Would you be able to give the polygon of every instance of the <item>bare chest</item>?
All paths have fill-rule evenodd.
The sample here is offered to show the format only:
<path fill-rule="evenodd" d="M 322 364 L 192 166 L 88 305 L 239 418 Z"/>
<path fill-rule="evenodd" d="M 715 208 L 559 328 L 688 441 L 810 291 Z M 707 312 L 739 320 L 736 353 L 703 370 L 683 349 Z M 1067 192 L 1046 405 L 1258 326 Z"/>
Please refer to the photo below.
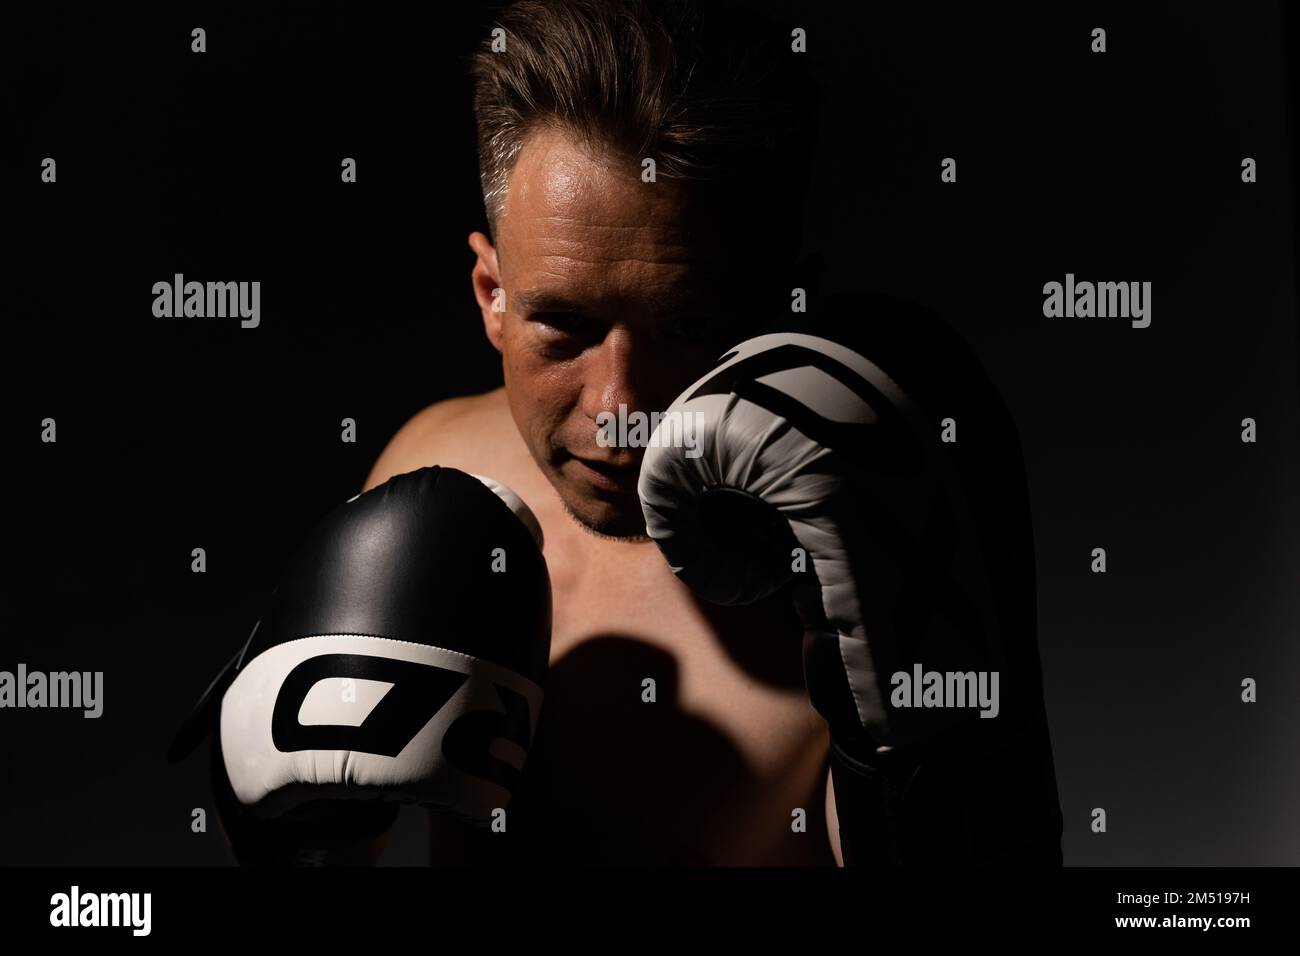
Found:
<path fill-rule="evenodd" d="M 823 816 L 827 735 L 823 724 L 808 702 L 802 679 L 800 629 L 791 609 L 780 599 L 745 608 L 723 608 L 698 602 L 671 574 L 652 544 L 619 544 L 589 553 L 555 535 L 565 555 L 551 555 L 554 607 L 551 664 L 525 786 L 510 814 L 530 852 L 583 862 L 650 863 L 831 863 Z M 791 825 L 800 809 L 808 825 L 804 831 Z"/>

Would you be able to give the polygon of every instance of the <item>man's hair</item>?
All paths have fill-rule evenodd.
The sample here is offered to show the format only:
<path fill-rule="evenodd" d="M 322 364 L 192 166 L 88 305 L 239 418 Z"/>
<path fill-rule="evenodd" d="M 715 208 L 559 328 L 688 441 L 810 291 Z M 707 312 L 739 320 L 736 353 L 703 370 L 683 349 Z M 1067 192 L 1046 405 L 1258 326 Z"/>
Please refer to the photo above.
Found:
<path fill-rule="evenodd" d="M 517 0 L 502 12 L 496 24 L 505 30 L 505 51 L 492 53 L 490 37 L 472 59 L 481 182 L 489 225 L 495 232 L 514 162 L 528 134 L 540 128 L 555 128 L 591 147 L 631 157 L 653 157 L 659 178 L 722 182 L 745 193 L 760 188 L 762 214 L 773 226 L 799 232 L 816 124 L 816 93 L 800 54 L 791 50 L 791 35 L 754 11 L 718 0 Z"/>

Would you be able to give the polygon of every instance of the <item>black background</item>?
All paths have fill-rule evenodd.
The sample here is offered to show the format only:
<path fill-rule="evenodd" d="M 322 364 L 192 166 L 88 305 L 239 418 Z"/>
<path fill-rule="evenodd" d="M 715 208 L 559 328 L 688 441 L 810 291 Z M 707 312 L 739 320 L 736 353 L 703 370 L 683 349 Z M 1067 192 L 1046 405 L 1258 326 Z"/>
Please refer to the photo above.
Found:
<path fill-rule="evenodd" d="M 470 293 L 467 233 L 482 226 L 465 59 L 490 24 L 490 6 L 275 4 L 233 10 L 225 5 L 47 7 L 0 22 L 4 107 L 4 398 L 0 420 L 6 512 L 0 573 L 0 669 L 105 671 L 105 716 L 87 721 L 74 711 L 0 711 L 0 864 L 211 864 L 229 862 L 216 831 L 190 833 L 191 808 L 210 805 L 203 754 L 170 768 L 162 752 L 193 700 L 246 635 L 293 544 L 323 511 L 356 493 L 386 440 L 428 402 L 496 387 L 501 378 Z M 1294 173 L 1294 29 L 1275 4 L 1122 4 L 1010 8 L 804 4 L 786 7 L 818 53 L 829 94 L 805 241 L 832 292 L 869 286 L 930 305 L 967 336 L 1016 416 L 1026 456 L 1037 545 L 1040 639 L 1070 864 L 1294 864 L 1300 860 L 1300 539 Z M 153 318 L 151 285 L 173 275 L 262 281 L 262 326 Z M 1042 318 L 1042 286 L 1070 272 L 1082 279 L 1153 281 L 1153 324 Z M 425 862 L 419 815 L 405 814 L 386 862 Z M 341 157 L 357 158 L 358 184 L 339 182 Z M 1092 27 L 1107 28 L 1109 53 L 1089 53 Z M 1091 549 L 1107 548 L 1109 573 L 1089 573 Z M 1089 832 L 1091 808 L 1107 808 L 1109 833 Z M 1259 443 L 1239 442 L 1241 418 L 1259 421 Z M 39 182 L 42 157 L 57 158 L 58 184 Z M 958 184 L 940 183 L 939 161 L 958 159 Z M 1245 676 L 1260 681 L 1259 703 L 1239 702 Z M 1259 161 L 1259 183 L 1240 182 L 1242 157 Z M 38 441 L 44 417 L 58 420 L 58 444 Z M 190 573 L 191 548 L 207 549 L 208 573 Z M 207 29 L 208 53 L 190 53 L 192 27 Z M 338 440 L 343 417 L 358 421 L 357 443 Z"/>

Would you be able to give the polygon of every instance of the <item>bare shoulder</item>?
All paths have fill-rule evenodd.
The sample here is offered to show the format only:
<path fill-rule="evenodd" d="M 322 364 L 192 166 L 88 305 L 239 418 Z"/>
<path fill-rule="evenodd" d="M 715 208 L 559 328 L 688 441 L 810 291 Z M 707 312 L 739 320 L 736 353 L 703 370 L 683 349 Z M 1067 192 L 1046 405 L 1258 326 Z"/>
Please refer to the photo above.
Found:
<path fill-rule="evenodd" d="M 501 474 L 504 461 L 526 451 L 511 418 L 503 387 L 483 394 L 453 398 L 433 403 L 413 415 L 391 438 L 371 469 L 363 491 L 384 483 L 393 476 L 436 464 L 476 473 Z"/>

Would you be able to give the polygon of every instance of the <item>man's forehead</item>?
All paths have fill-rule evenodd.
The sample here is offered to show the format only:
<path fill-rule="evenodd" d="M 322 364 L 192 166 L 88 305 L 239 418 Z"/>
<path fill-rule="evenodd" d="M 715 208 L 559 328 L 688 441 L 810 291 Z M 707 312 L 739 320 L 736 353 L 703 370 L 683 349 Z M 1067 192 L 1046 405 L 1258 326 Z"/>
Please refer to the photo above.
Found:
<path fill-rule="evenodd" d="M 504 220 L 558 230 L 565 227 L 615 231 L 636 228 L 664 233 L 666 237 L 689 227 L 695 216 L 696 196 L 684 184 L 665 179 L 647 183 L 641 180 L 640 159 L 584 143 L 559 131 L 547 129 L 535 132 L 526 139 L 511 172 L 502 211 Z"/>
<path fill-rule="evenodd" d="M 632 303 L 640 311 L 668 315 L 713 309 L 723 292 L 721 286 L 735 275 L 735 250 L 741 245 L 727 219 L 695 185 L 676 181 L 642 182 L 639 173 L 639 160 L 592 148 L 575 139 L 550 130 L 530 135 L 513 170 L 496 237 L 504 271 L 513 287 L 512 307 L 525 312 L 584 312 L 604 308 L 612 312 Z"/>
<path fill-rule="evenodd" d="M 584 313 L 594 308 L 607 307 L 611 309 L 634 304 L 638 310 L 649 314 L 670 316 L 707 307 L 716 301 L 714 285 L 697 281 L 666 281 L 649 287 L 639 286 L 631 293 L 625 293 L 614 286 L 584 287 L 580 294 L 575 294 L 567 283 L 553 284 L 544 280 L 525 285 L 513 295 L 514 308 L 522 312 L 573 312 Z"/>

